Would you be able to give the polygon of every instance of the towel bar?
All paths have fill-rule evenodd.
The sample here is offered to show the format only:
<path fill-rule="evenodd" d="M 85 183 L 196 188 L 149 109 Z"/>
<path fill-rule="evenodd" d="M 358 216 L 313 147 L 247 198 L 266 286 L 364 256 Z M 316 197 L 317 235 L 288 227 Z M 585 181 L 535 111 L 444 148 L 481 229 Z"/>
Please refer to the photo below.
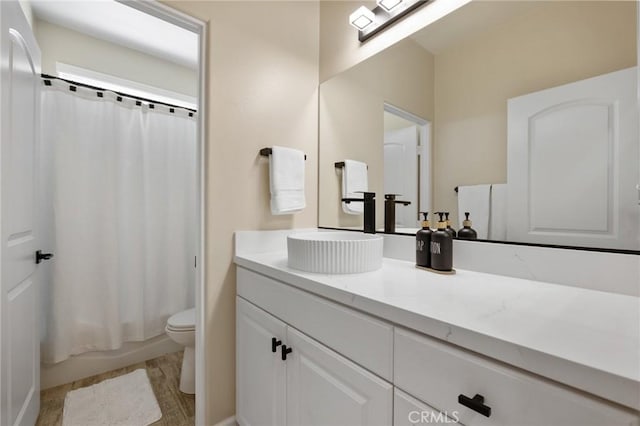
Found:
<path fill-rule="evenodd" d="M 344 168 L 345 166 L 345 162 L 343 161 L 341 162 L 335 162 L 334 165 L 335 168 Z M 367 168 L 368 170 L 368 166 L 367 164 Z"/>
<path fill-rule="evenodd" d="M 261 149 L 260 149 L 259 153 L 261 156 L 265 156 L 267 157 L 271 155 L 272 153 L 272 148 L 263 148 Z M 304 156 L 305 161 L 307 158 L 306 153 Z"/>

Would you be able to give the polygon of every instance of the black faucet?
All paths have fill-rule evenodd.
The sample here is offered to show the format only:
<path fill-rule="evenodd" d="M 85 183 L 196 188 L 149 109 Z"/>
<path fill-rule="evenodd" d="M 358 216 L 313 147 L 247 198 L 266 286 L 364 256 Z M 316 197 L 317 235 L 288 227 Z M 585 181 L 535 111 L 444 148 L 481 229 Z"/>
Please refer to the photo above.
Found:
<path fill-rule="evenodd" d="M 409 201 L 404 201 L 396 200 L 396 196 L 400 194 L 385 194 L 385 220 L 384 233 L 395 233 L 395 210 L 396 204 L 401 204 L 407 206 L 412 203 Z"/>
<path fill-rule="evenodd" d="M 375 192 L 363 192 L 364 198 L 342 198 L 342 201 L 346 203 L 355 202 L 364 202 L 364 229 L 363 229 L 365 233 L 375 234 L 376 232 L 375 225 L 376 221 L 375 216 Z"/>

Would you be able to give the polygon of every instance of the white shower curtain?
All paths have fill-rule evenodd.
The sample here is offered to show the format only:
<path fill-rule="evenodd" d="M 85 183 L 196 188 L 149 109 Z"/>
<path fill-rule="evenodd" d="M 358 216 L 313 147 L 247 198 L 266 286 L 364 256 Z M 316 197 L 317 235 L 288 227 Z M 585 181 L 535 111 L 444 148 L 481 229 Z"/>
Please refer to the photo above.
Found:
<path fill-rule="evenodd" d="M 158 105 L 153 109 L 127 98 L 118 99 L 114 93 L 106 92 L 99 98 L 96 91 L 78 87 L 75 92 L 69 91 L 69 84 L 54 80 L 52 86 L 42 88 L 42 144 L 43 182 L 45 186 L 45 229 L 51 230 L 49 246 L 56 255 L 50 265 L 50 280 L 45 285 L 46 328 L 42 349 L 42 361 L 50 363 L 62 361 L 72 355 L 89 351 L 118 349 L 125 341 L 142 341 L 163 333 L 168 316 L 194 305 L 196 237 L 196 119 L 180 108 L 170 113 L 168 108 Z"/>

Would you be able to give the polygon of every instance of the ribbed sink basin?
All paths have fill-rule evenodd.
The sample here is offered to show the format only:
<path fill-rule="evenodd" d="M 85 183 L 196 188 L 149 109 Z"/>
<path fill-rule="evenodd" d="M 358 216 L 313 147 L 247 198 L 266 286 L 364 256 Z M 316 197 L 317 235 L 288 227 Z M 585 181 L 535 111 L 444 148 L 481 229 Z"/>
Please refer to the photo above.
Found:
<path fill-rule="evenodd" d="M 353 232 L 317 232 L 294 234 L 288 236 L 287 242 L 289 267 L 308 272 L 335 274 L 344 274 L 368 272 L 378 269 L 382 266 L 383 246 L 383 236 Z"/>

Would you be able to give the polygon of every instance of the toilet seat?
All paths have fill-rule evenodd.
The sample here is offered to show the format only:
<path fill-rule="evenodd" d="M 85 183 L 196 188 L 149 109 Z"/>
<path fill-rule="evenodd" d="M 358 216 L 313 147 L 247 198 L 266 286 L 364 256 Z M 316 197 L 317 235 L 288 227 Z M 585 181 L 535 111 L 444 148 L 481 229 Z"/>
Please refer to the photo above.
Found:
<path fill-rule="evenodd" d="M 175 314 L 168 319 L 166 328 L 173 331 L 181 331 L 195 331 L 195 307 Z"/>

